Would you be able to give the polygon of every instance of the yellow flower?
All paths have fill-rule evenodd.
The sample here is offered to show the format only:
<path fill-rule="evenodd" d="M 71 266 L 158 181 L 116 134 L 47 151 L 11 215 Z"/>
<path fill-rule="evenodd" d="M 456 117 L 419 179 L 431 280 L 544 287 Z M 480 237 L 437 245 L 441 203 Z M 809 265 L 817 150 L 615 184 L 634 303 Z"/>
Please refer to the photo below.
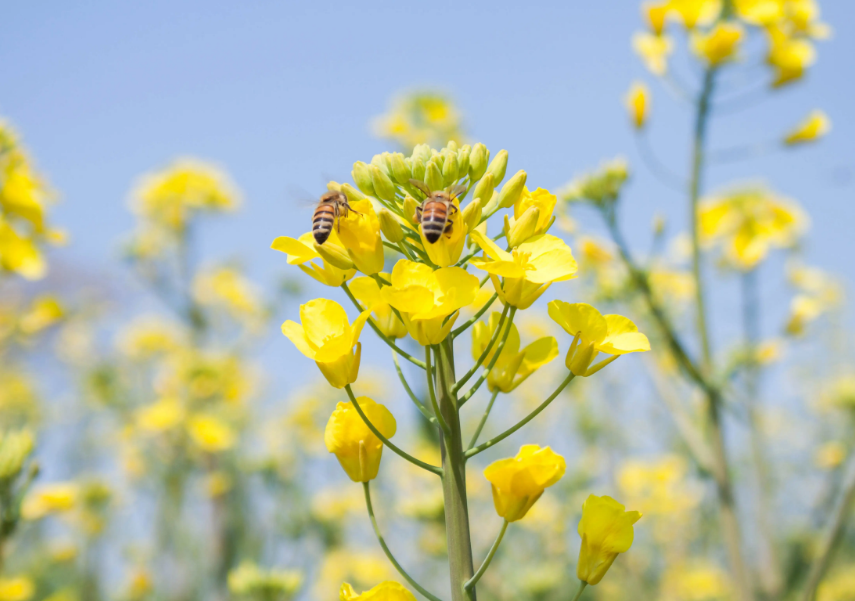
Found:
<path fill-rule="evenodd" d="M 79 490 L 77 484 L 70 483 L 56 483 L 47 485 L 28 495 L 24 500 L 21 510 L 22 517 L 27 520 L 37 520 L 51 514 L 66 512 L 74 508 L 78 500 Z"/>
<path fill-rule="evenodd" d="M 830 131 L 831 123 L 826 114 L 820 110 L 814 110 L 798 125 L 791 131 L 785 135 L 784 143 L 788 145 L 793 145 L 816 141 L 824 136 Z"/>
<path fill-rule="evenodd" d="M 369 277 L 360 277 L 353 280 L 348 286 L 352 293 L 366 310 L 370 310 L 374 315 L 373 321 L 385 336 L 395 339 L 402 338 L 407 335 L 407 328 L 395 314 L 390 305 L 384 300 L 379 284 L 373 279 Z M 388 273 L 380 273 L 381 277 L 388 281 L 390 277 Z"/>
<path fill-rule="evenodd" d="M 520 350 L 520 336 L 515 324 L 511 324 L 511 328 L 501 353 L 488 375 L 487 384 L 491 391 L 500 390 L 507 394 L 515 389 L 540 367 L 552 361 L 558 354 L 557 340 L 550 336 L 542 337 Z M 474 325 L 472 335 L 472 351 L 473 359 L 478 360 L 486 349 L 501 319 L 501 314 L 493 311 L 488 322 L 479 321 Z M 497 340 L 484 363 L 488 365 L 495 353 L 499 343 Z M 507 325 L 506 321 L 503 325 L 503 332 Z"/>
<path fill-rule="evenodd" d="M 645 32 L 639 32 L 633 35 L 632 42 L 633 50 L 639 55 L 648 70 L 655 75 L 660 76 L 664 75 L 667 71 L 667 63 L 668 57 L 673 50 L 673 41 L 666 35 L 655 35 Z"/>
<path fill-rule="evenodd" d="M 460 114 L 450 99 L 433 91 L 417 91 L 394 98 L 388 113 L 374 120 L 373 127 L 375 135 L 396 141 L 403 149 L 411 149 L 418 144 L 427 143 L 438 145 L 451 140 L 462 142 L 464 137 L 461 131 L 461 121 Z"/>
<path fill-rule="evenodd" d="M 270 248 L 286 253 L 288 265 L 298 265 L 303 272 L 326 286 L 339 287 L 355 275 L 357 269 L 351 265 L 346 267 L 337 267 L 322 258 L 315 248 L 313 234 L 309 232 L 302 235 L 297 239 L 283 236 L 275 239 Z M 334 228 L 324 246 L 331 246 L 345 256 L 347 255 Z"/>
<path fill-rule="evenodd" d="M 384 261 L 383 243 L 380 233 L 380 222 L 369 199 L 354 200 L 349 203 L 353 210 L 348 212 L 347 217 L 339 217 L 339 237 L 343 246 L 358 270 L 367 275 L 371 275 L 379 272 L 383 269 Z"/>
<path fill-rule="evenodd" d="M 282 328 L 283 334 L 307 357 L 314 360 L 325 377 L 334 388 L 341 388 L 356 381 L 360 364 L 361 344 L 358 340 L 362 329 L 371 312 L 364 310 L 350 326 L 346 312 L 338 303 L 325 299 L 316 299 L 300 306 L 301 325 L 289 320 L 283 323 Z"/>
<path fill-rule="evenodd" d="M 670 9 L 670 0 L 663 1 L 646 1 L 642 3 L 642 10 L 647 19 L 653 33 L 658 36 L 662 34 L 664 30 L 667 15 Z"/>
<path fill-rule="evenodd" d="M 718 599 L 731 599 L 731 592 L 727 573 L 717 566 L 710 564 L 685 564 L 681 562 L 668 567 L 663 578 L 663 587 L 669 594 L 667 598 L 671 598 L 681 601 L 712 601 Z"/>
<path fill-rule="evenodd" d="M 736 191 L 703 201 L 699 209 L 699 225 L 702 241 L 706 244 L 720 242 L 724 247 L 726 259 L 738 268 L 746 270 L 751 269 L 764 259 L 772 247 L 784 248 L 793 246 L 807 227 L 807 217 L 795 203 L 778 197 L 763 188 Z"/>
<path fill-rule="evenodd" d="M 816 54 L 813 44 L 807 39 L 792 36 L 776 26 L 765 29 L 769 39 L 769 52 L 766 60 L 775 70 L 776 74 L 772 86 L 779 87 L 800 79 L 803 75 L 805 70 L 815 62 Z"/>
<path fill-rule="evenodd" d="M 0 268 L 18 274 L 27 279 L 32 280 L 40 279 L 45 275 L 47 267 L 39 247 L 32 238 L 22 235 L 6 220 L 0 217 Z"/>
<path fill-rule="evenodd" d="M 683 24 L 688 29 L 692 29 L 699 25 L 705 25 L 709 23 L 718 16 L 721 10 L 721 0 L 669 0 L 668 5 L 669 9 L 679 17 Z"/>
<path fill-rule="evenodd" d="M 229 424 L 216 416 L 199 414 L 191 417 L 187 424 L 188 433 L 195 444 L 204 452 L 214 453 L 228 450 L 235 446 L 237 436 Z"/>
<path fill-rule="evenodd" d="M 734 58 L 744 34 L 743 28 L 735 23 L 718 23 L 709 33 L 695 33 L 692 39 L 692 49 L 698 55 L 704 58 L 709 65 L 716 66 Z"/>
<path fill-rule="evenodd" d="M 499 516 L 511 522 L 522 519 L 540 497 L 546 489 L 560 480 L 566 469 L 565 459 L 554 452 L 548 447 L 542 448 L 537 445 L 524 445 L 515 457 L 496 461 L 485 469 L 484 474 L 487 480 L 491 482 L 494 505 Z"/>
<path fill-rule="evenodd" d="M 560 238 L 546 234 L 539 235 L 513 249 L 511 253 L 501 249 L 494 241 L 476 230 L 471 236 L 484 251 L 487 257 L 470 261 L 471 265 L 489 273 L 496 292 L 503 303 L 525 310 L 542 295 L 552 283 L 573 279 L 576 275 L 577 265 L 570 249 Z"/>
<path fill-rule="evenodd" d="M 768 26 L 778 21 L 784 17 L 784 2 L 781 0 L 733 0 L 733 4 L 737 15 L 742 19 L 750 24 L 758 26 Z"/>
<path fill-rule="evenodd" d="M 449 218 L 454 222 L 450 234 L 442 234 L 436 242 L 432 243 L 428 242 L 421 227 L 418 228 L 422 246 L 433 264 L 439 267 L 451 267 L 459 261 L 465 246 L 466 237 L 469 232 L 469 227 L 465 220 L 463 211 L 459 210 L 459 201 L 455 198 L 453 202 L 458 211 L 450 210 Z"/>
<path fill-rule="evenodd" d="M 814 458 L 815 465 L 821 469 L 834 469 L 842 464 L 846 457 L 846 447 L 839 441 L 830 441 L 821 445 L 816 452 Z"/>
<path fill-rule="evenodd" d="M 212 165 L 193 159 L 180 159 L 164 170 L 144 176 L 133 193 L 135 211 L 144 217 L 173 229 L 182 229 L 191 215 L 196 212 L 222 212 L 235 210 L 240 202 L 239 195 L 234 185 L 226 174 Z"/>
<path fill-rule="evenodd" d="M 643 128 L 646 122 L 649 109 L 649 97 L 650 95 L 648 87 L 642 82 L 634 82 L 631 87 L 625 98 L 625 103 L 632 122 L 635 128 L 639 129 Z"/>
<path fill-rule="evenodd" d="M 360 594 L 356 593 L 351 585 L 347 583 L 343 584 L 340 591 L 340 601 L 416 601 L 414 595 L 399 583 L 392 581 L 385 581 L 371 589 Z"/>
<path fill-rule="evenodd" d="M 583 303 L 572 304 L 559 300 L 553 300 L 548 305 L 549 316 L 555 321 L 569 334 L 575 338 L 567 354 L 566 365 L 571 372 L 578 376 L 591 376 L 621 355 L 636 352 L 650 351 L 649 341 L 646 336 L 638 331 L 634 323 L 627 318 L 619 315 L 602 315 L 593 306 Z M 594 360 L 600 352 L 613 355 L 598 364 L 591 366 Z"/>
<path fill-rule="evenodd" d="M 51 195 L 46 183 L 34 172 L 30 159 L 19 147 L 4 152 L 0 143 L 0 207 L 7 216 L 13 216 L 30 223 L 33 232 L 38 234 L 45 233 L 45 206 Z"/>
<path fill-rule="evenodd" d="M 345 472 L 355 482 L 367 482 L 377 477 L 383 449 L 383 443 L 367 426 L 353 405 L 348 402 L 339 402 L 326 425 L 324 440 L 328 451 L 335 454 Z M 396 433 L 396 420 L 386 407 L 367 397 L 360 397 L 356 400 L 368 419 L 385 438 L 391 438 Z"/>
<path fill-rule="evenodd" d="M 0 601 L 27 601 L 33 597 L 35 593 L 35 586 L 30 578 L 22 576 L 16 577 L 0 578 Z"/>
<path fill-rule="evenodd" d="M 162 398 L 147 406 L 140 408 L 136 414 L 136 421 L 139 428 L 144 431 L 158 433 L 174 428 L 184 420 L 185 412 L 180 400 L 174 397 L 162 397 Z"/>
<path fill-rule="evenodd" d="M 255 319 L 261 316 L 263 309 L 260 299 L 260 294 L 253 284 L 237 269 L 223 266 L 201 272 L 196 278 L 193 284 L 194 295 L 201 304 L 213 306 L 221 306 L 236 319 Z"/>
<path fill-rule="evenodd" d="M 591 494 L 583 504 L 582 515 L 578 528 L 578 532 L 582 539 L 577 569 L 577 577 L 590 585 L 597 585 L 611 566 L 618 554 L 628 551 L 633 541 L 633 526 L 643 515 L 636 511 L 626 511 L 624 506 L 608 496 L 600 497 Z"/>
<path fill-rule="evenodd" d="M 406 327 L 412 337 L 424 346 L 440 343 L 450 332 L 459 314 L 459 309 L 472 303 L 479 289 L 478 279 L 461 268 L 455 267 L 447 267 L 432 271 L 429 266 L 405 260 L 399 260 L 393 269 L 390 286 L 383 287 L 382 296 L 386 302 L 400 311 Z"/>
<path fill-rule="evenodd" d="M 65 310 L 57 297 L 50 295 L 44 295 L 36 298 L 26 312 L 21 317 L 19 325 L 23 332 L 29 334 L 35 334 L 56 323 L 65 316 Z"/>
<path fill-rule="evenodd" d="M 509 246 L 513 248 L 537 235 L 545 233 L 554 221 L 553 214 L 557 201 L 557 196 L 542 188 L 538 188 L 533 192 L 529 192 L 528 188 L 524 186 L 520 197 L 514 204 L 514 218 L 509 218 L 506 214 L 504 228 Z"/>
<path fill-rule="evenodd" d="M 834 574 L 826 577 L 817 589 L 816 601 L 848 601 L 855 597 L 855 574 L 851 563 Z"/>

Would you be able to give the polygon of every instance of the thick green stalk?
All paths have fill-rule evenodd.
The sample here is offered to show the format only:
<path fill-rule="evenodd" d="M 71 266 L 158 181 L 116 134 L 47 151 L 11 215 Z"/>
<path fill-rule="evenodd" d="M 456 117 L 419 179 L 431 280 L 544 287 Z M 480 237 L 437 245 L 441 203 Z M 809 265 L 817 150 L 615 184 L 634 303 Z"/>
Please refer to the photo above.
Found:
<path fill-rule="evenodd" d="M 448 338 L 437 346 L 437 392 L 439 408 L 448 428 L 447 433 L 443 432 L 441 436 L 443 477 L 443 487 L 447 540 L 451 585 L 452 601 L 474 601 L 476 597 L 475 587 L 465 590 L 465 584 L 474 576 L 474 571 L 470 535 L 466 483 L 464 450 L 456 395 L 453 393 L 455 378 L 452 340 Z"/>
<path fill-rule="evenodd" d="M 702 89 L 698 99 L 693 142 L 693 155 L 689 191 L 692 244 L 692 267 L 695 284 L 697 330 L 701 345 L 701 371 L 705 379 L 709 379 L 713 373 L 712 354 L 706 317 L 705 289 L 701 263 L 702 259 L 699 225 L 699 205 L 704 167 L 706 135 L 717 71 L 716 67 L 708 67 L 705 73 Z M 735 583 L 736 597 L 741 601 L 750 601 L 753 597 L 752 587 L 741 549 L 741 534 L 728 464 L 721 415 L 721 397 L 716 390 L 707 390 L 707 424 L 709 429 L 713 454 L 713 475 L 716 483 L 722 531 Z"/>

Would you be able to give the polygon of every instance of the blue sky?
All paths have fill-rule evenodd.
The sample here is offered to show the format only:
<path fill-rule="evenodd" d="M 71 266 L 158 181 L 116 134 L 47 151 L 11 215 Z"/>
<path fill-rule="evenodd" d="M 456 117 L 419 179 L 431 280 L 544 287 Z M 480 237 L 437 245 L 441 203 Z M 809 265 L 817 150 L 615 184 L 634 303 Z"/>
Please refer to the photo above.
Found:
<path fill-rule="evenodd" d="M 652 215 L 662 211 L 677 227 L 685 223 L 684 196 L 660 184 L 640 163 L 620 100 L 633 78 L 646 79 L 653 87 L 652 145 L 679 173 L 687 170 L 690 111 L 649 78 L 630 50 L 630 35 L 642 25 L 636 1 L 513 3 L 509 2 L 351 3 L 236 2 L 151 0 L 143 3 L 91 2 L 20 2 L 4 6 L 4 32 L 0 40 L 0 113 L 13 121 L 62 198 L 54 219 L 71 232 L 73 242 L 60 259 L 96 271 L 114 269 L 120 235 L 133 227 L 126 200 L 133 178 L 182 154 L 196 156 L 225 165 L 245 194 L 246 207 L 237 217 L 210 223 L 203 240 L 205 256 L 240 256 L 260 280 L 268 282 L 285 268 L 283 257 L 267 248 L 274 237 L 305 232 L 311 214 L 293 198 L 293 188 L 321 191 L 325 174 L 348 179 L 352 163 L 390 147 L 370 134 L 369 120 L 384 111 L 391 96 L 402 89 L 424 86 L 446 89 L 459 102 L 471 139 L 510 151 L 510 170 L 527 169 L 531 186 L 554 188 L 604 159 L 623 153 L 637 172 L 625 199 L 631 241 L 646 249 Z M 710 188 L 736 180 L 761 178 L 785 195 L 798 199 L 812 216 L 813 228 L 805 251 L 809 261 L 854 281 L 851 229 L 855 219 L 855 122 L 852 110 L 855 3 L 824 0 L 823 15 L 836 31 L 833 39 L 820 45 L 818 62 L 806 82 L 775 94 L 747 111 L 714 119 L 711 147 L 726 147 L 775 138 L 815 107 L 826 109 L 835 125 L 831 136 L 819 146 L 712 169 L 707 181 Z M 764 293 L 773 304 L 780 290 L 778 274 L 763 275 Z M 697 79 L 688 62 L 680 58 L 674 66 L 687 81 Z"/>

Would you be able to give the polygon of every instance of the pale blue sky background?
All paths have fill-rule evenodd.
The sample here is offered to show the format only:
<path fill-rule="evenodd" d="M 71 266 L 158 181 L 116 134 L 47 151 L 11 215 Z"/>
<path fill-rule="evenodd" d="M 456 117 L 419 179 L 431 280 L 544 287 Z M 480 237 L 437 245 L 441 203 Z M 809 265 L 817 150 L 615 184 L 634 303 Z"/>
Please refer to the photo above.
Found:
<path fill-rule="evenodd" d="M 652 214 L 661 210 L 680 226 L 684 223 L 684 196 L 658 183 L 639 161 L 621 102 L 632 78 L 650 79 L 630 49 L 630 35 L 642 26 L 637 1 L 521 3 L 504 2 L 314 3 L 149 0 L 137 3 L 7 2 L 0 45 L 0 113 L 13 121 L 63 199 L 54 220 L 70 230 L 74 243 L 56 260 L 100 270 L 114 269 L 120 235 L 133 226 L 125 199 L 135 177 L 180 155 L 193 155 L 225 165 L 245 194 L 246 208 L 236 217 L 213 222 L 204 234 L 205 255 L 241 256 L 263 283 L 285 270 L 284 257 L 267 249 L 273 237 L 306 231 L 310 215 L 288 192 L 296 187 L 319 192 L 325 174 L 348 179 L 351 165 L 391 146 L 370 136 L 369 120 L 384 111 L 392 94 L 412 86 L 438 86 L 453 94 L 465 116 L 471 139 L 511 151 L 510 170 L 527 169 L 531 185 L 553 189 L 574 175 L 616 154 L 626 154 L 637 171 L 626 198 L 625 221 L 638 248 L 646 248 Z M 782 193 L 800 200 L 813 218 L 806 256 L 814 263 L 841 274 L 850 284 L 855 276 L 852 235 L 855 218 L 855 112 L 854 108 L 855 2 L 824 0 L 824 17 L 835 29 L 834 39 L 819 45 L 819 61 L 806 80 L 747 111 L 715 119 L 711 143 L 716 148 L 777 137 L 816 106 L 826 109 L 835 124 L 832 134 L 822 145 L 713 169 L 707 182 L 713 186 L 749 176 L 763 177 Z M 652 142 L 662 157 L 682 173 L 687 167 L 690 111 L 653 82 Z M 765 297 L 783 313 L 780 277 L 770 269 L 763 279 Z M 697 79 L 690 63 L 680 58 L 674 67 L 687 82 Z M 763 325 L 770 334 L 777 318 Z M 733 302 L 720 299 L 725 313 Z"/>

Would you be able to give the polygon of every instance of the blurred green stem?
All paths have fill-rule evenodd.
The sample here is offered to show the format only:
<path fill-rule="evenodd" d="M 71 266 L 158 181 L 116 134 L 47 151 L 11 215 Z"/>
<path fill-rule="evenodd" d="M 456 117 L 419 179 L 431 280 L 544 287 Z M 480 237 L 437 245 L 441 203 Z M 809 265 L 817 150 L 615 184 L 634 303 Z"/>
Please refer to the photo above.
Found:
<path fill-rule="evenodd" d="M 466 582 L 464 588 L 468 590 L 474 587 L 486 571 L 493 559 L 502 541 L 509 524 L 508 520 L 504 520 L 499 533 L 482 564 L 472 578 Z"/>
<path fill-rule="evenodd" d="M 583 592 L 587 586 L 586 582 L 580 580 L 580 585 L 575 594 L 572 601 L 578 601 L 581 597 Z"/>

